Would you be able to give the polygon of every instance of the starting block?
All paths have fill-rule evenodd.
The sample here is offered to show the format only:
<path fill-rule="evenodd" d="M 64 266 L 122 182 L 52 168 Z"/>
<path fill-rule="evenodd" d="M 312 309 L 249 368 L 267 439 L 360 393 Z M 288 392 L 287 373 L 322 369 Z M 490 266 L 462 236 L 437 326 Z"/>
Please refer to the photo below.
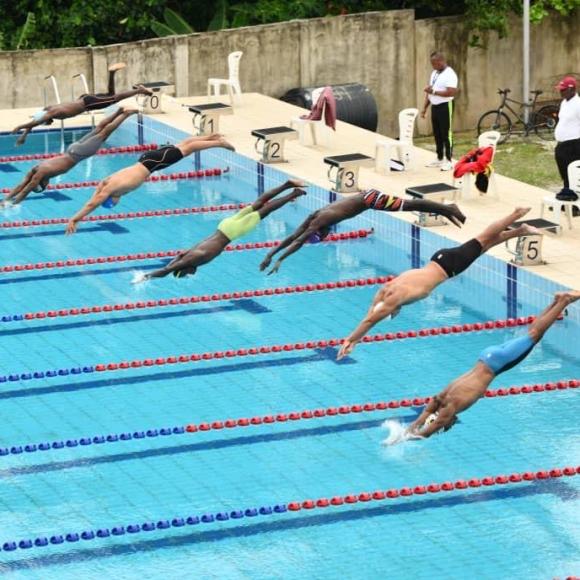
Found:
<path fill-rule="evenodd" d="M 279 163 L 288 161 L 284 157 L 284 147 L 285 141 L 298 139 L 298 132 L 290 127 L 282 126 L 254 130 L 251 133 L 252 136 L 256 137 L 255 150 L 261 157 L 261 163 Z"/>
<path fill-rule="evenodd" d="M 175 90 L 175 85 L 162 81 L 156 81 L 158 82 L 141 83 L 143 86 L 153 91 L 154 95 L 137 95 L 137 101 L 144 114 L 154 114 L 165 113 L 162 96 L 164 94 L 172 96 Z M 137 84 L 132 87 L 137 89 Z"/>
<path fill-rule="evenodd" d="M 328 174 L 329 181 L 333 184 L 333 190 L 339 193 L 351 193 L 360 191 L 358 184 L 358 176 L 360 167 L 374 167 L 375 163 L 374 158 L 358 153 L 353 154 L 339 155 L 324 158 L 324 162 L 329 165 Z M 333 176 L 333 169 L 337 172 Z"/>
<path fill-rule="evenodd" d="M 410 196 L 417 199 L 426 199 L 443 203 L 448 199 L 455 200 L 459 188 L 443 183 L 436 183 L 422 186 L 416 186 L 407 188 L 406 193 Z M 415 212 L 418 217 L 416 224 L 422 227 L 428 227 L 446 225 L 445 217 L 439 215 L 421 212 Z"/>
<path fill-rule="evenodd" d="M 199 136 L 208 135 L 219 132 L 219 119 L 221 115 L 229 115 L 233 114 L 233 110 L 232 106 L 222 103 L 207 103 L 209 104 L 191 105 L 186 106 L 193 115 L 192 121 L 195 134 Z"/>
<path fill-rule="evenodd" d="M 509 243 L 510 239 L 505 241 L 507 250 L 515 257 L 510 262 L 520 266 L 526 266 L 541 265 L 547 263 L 543 260 L 542 253 L 542 249 L 543 235 L 531 235 L 527 236 L 521 236 L 516 239 L 515 249 L 510 248 Z M 557 233 L 559 228 L 558 224 L 540 218 L 516 222 L 507 229 L 514 229 L 525 223 L 544 231 L 553 233 Z"/>

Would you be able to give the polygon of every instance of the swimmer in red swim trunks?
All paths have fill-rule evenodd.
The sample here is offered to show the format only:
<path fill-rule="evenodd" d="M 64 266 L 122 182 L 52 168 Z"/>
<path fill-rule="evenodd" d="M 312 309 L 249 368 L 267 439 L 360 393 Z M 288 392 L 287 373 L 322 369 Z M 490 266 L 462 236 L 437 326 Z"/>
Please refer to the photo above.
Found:
<path fill-rule="evenodd" d="M 440 284 L 464 271 L 479 257 L 489 249 L 509 239 L 524 235 L 541 234 L 537 229 L 525 224 L 511 230 L 506 230 L 506 228 L 527 214 L 531 208 L 516 208 L 510 215 L 489 225 L 480 235 L 457 247 L 441 249 L 435 253 L 423 268 L 408 270 L 383 286 L 377 293 L 366 316 L 348 338 L 344 340 L 337 358 L 340 359 L 350 354 L 358 343 L 372 327 L 385 318 L 396 316 L 402 307 L 425 298 Z"/>
<path fill-rule="evenodd" d="M 371 189 L 342 198 L 314 212 L 289 236 L 277 247 L 269 252 L 259 267 L 263 271 L 269 267 L 273 257 L 282 250 L 288 248 L 277 261 L 272 269 L 268 274 L 276 273 L 280 268 L 283 261 L 292 254 L 296 252 L 308 241 L 317 242 L 322 240 L 330 234 L 331 227 L 345 220 L 350 219 L 370 209 L 381 211 L 395 212 L 400 211 L 416 211 L 432 213 L 442 215 L 459 227 L 464 223 L 466 218 L 455 204 L 447 205 L 424 199 L 404 199 L 383 193 L 375 189 Z"/>
<path fill-rule="evenodd" d="M 509 340 L 502 344 L 488 347 L 481 352 L 474 367 L 451 383 L 430 401 L 416 421 L 409 426 L 398 440 L 392 441 L 390 443 L 416 438 L 427 438 L 436 433 L 449 430 L 457 420 L 457 415 L 467 409 L 484 396 L 487 389 L 495 377 L 522 362 L 567 307 L 574 302 L 580 299 L 580 291 L 557 292 L 552 302 L 536 319 L 529 327 L 526 335 Z"/>

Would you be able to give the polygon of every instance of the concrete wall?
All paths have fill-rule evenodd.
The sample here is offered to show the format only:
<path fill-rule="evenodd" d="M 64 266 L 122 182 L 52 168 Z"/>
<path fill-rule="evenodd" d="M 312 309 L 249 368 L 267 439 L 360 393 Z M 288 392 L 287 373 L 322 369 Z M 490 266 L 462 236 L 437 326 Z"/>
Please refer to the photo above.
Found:
<path fill-rule="evenodd" d="M 43 78 L 52 72 L 57 77 L 63 101 L 71 97 L 72 74 L 84 72 L 91 88 L 100 91 L 106 87 L 106 65 L 122 59 L 129 66 L 118 74 L 118 88 L 123 89 L 137 82 L 163 80 L 175 83 L 177 96 L 205 94 L 207 77 L 227 75 L 226 55 L 235 49 L 244 51 L 241 67 L 241 83 L 244 90 L 278 97 L 291 88 L 321 84 L 361 82 L 370 88 L 379 106 L 379 131 L 390 134 L 397 134 L 397 113 L 402 107 L 421 106 L 430 69 L 429 53 L 436 48 L 447 53 L 449 61 L 459 74 L 461 92 L 456 103 L 456 129 L 473 127 L 481 113 L 495 105 L 497 87 L 510 86 L 518 99 L 521 91 L 521 25 L 515 18 L 508 38 L 499 40 L 495 34 L 486 34 L 487 49 L 468 48 L 469 35 L 461 18 L 444 18 L 415 21 L 412 9 L 349 15 L 341 17 L 315 19 L 166 38 L 102 47 L 38 51 L 0 52 L 0 108 L 32 107 L 42 105 Z M 532 29 L 532 85 L 550 89 L 554 78 L 564 73 L 579 70 L 580 46 L 576 41 L 580 28 L 580 12 L 569 18 L 552 17 Z M 428 123 L 422 122 L 419 129 L 428 131 Z"/>

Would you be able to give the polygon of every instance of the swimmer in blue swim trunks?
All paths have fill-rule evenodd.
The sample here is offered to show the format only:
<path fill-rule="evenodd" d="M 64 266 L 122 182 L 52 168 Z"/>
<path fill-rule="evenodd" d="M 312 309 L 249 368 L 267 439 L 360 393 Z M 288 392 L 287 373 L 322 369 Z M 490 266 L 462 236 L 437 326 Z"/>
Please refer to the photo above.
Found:
<path fill-rule="evenodd" d="M 286 250 L 278 259 L 268 275 L 275 273 L 279 270 L 285 259 L 302 248 L 305 243 L 322 241 L 329 235 L 333 226 L 345 220 L 353 218 L 362 213 L 369 210 L 392 212 L 405 211 L 416 211 L 432 213 L 444 216 L 459 228 L 464 223 L 466 218 L 455 204 L 444 204 L 424 199 L 403 199 L 374 189 L 370 189 L 362 192 L 342 197 L 336 201 L 310 214 L 300 226 L 277 247 L 269 252 L 259 266 L 262 271 L 269 267 L 274 256 L 282 250 Z"/>
<path fill-rule="evenodd" d="M 144 153 L 135 164 L 125 168 L 102 180 L 98 185 L 94 193 L 84 206 L 69 220 L 66 230 L 67 235 L 76 232 L 78 223 L 100 206 L 111 208 L 117 205 L 122 197 L 136 189 L 146 181 L 152 173 L 166 168 L 180 161 L 195 152 L 216 147 L 220 147 L 235 151 L 234 147 L 219 134 L 214 135 L 190 137 L 175 145 L 169 145 Z"/>
<path fill-rule="evenodd" d="M 273 212 L 306 193 L 302 188 L 307 185 L 299 180 L 291 179 L 280 186 L 264 193 L 256 199 L 254 203 L 245 207 L 235 214 L 222 220 L 214 233 L 174 259 L 167 266 L 136 279 L 134 284 L 152 278 L 164 277 L 171 274 L 175 277 L 179 278 L 194 274 L 199 266 L 209 263 L 222 253 L 231 242 L 247 234 L 255 229 L 263 219 Z M 278 199 L 273 199 L 284 191 L 294 187 L 292 192 Z"/>
<path fill-rule="evenodd" d="M 485 252 L 491 248 L 509 239 L 525 235 L 541 235 L 541 231 L 525 223 L 514 229 L 506 229 L 512 224 L 528 213 L 531 208 L 517 208 L 509 215 L 493 223 L 476 237 L 457 247 L 440 249 L 433 255 L 428 263 L 421 268 L 408 270 L 400 274 L 396 278 L 382 286 L 376 294 L 367 314 L 354 331 L 343 341 L 337 359 L 349 355 L 370 329 L 385 318 L 396 316 L 402 307 L 428 297 L 435 288 L 447 280 L 462 273 Z"/>
<path fill-rule="evenodd" d="M 455 380 L 431 400 L 417 420 L 410 425 L 400 440 L 412 438 L 426 438 L 436 433 L 449 430 L 457 420 L 457 415 L 467 409 L 484 396 L 489 386 L 496 376 L 512 368 L 524 360 L 547 331 L 569 305 L 580 299 L 580 291 L 557 292 L 552 302 L 536 319 L 529 327 L 526 335 L 511 339 L 500 345 L 488 347 L 481 352 L 477 362 L 473 368 Z"/>
<path fill-rule="evenodd" d="M 67 173 L 80 162 L 89 158 L 97 153 L 111 134 L 130 116 L 137 113 L 137 109 L 127 109 L 119 108 L 116 112 L 100 121 L 93 130 L 71 144 L 64 153 L 53 158 L 44 160 L 29 171 L 21 183 L 17 186 L 6 196 L 5 200 L 15 204 L 19 203 L 25 199 L 31 191 L 39 193 L 45 190 L 51 178 Z"/>

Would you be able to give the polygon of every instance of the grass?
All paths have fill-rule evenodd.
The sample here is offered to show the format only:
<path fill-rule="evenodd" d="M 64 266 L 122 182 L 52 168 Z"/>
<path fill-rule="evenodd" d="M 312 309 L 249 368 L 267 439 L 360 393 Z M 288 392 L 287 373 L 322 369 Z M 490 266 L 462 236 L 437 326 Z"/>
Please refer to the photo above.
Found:
<path fill-rule="evenodd" d="M 562 188 L 562 182 L 554 158 L 554 150 L 555 142 L 542 141 L 534 137 L 527 137 L 511 136 L 506 143 L 499 145 L 494 160 L 494 167 L 498 174 L 513 178 L 523 182 L 557 192 Z M 468 151 L 477 146 L 477 138 L 474 132 L 454 133 L 454 158 L 458 159 Z M 414 139 L 414 144 L 429 150 L 435 151 L 435 145 L 432 137 L 421 137 Z"/>

